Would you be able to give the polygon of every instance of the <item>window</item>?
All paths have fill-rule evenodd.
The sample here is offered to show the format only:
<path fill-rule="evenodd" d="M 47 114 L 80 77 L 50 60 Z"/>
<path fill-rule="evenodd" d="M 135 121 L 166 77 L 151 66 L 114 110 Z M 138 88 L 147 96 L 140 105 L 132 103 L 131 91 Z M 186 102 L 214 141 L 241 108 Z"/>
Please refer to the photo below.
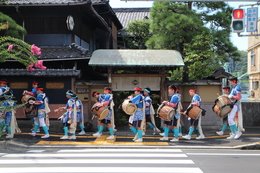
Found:
<path fill-rule="evenodd" d="M 251 66 L 255 66 L 255 51 L 253 49 L 251 52 Z"/>
<path fill-rule="evenodd" d="M 253 90 L 257 90 L 259 87 L 259 81 L 254 81 L 253 80 L 252 85 Z"/>

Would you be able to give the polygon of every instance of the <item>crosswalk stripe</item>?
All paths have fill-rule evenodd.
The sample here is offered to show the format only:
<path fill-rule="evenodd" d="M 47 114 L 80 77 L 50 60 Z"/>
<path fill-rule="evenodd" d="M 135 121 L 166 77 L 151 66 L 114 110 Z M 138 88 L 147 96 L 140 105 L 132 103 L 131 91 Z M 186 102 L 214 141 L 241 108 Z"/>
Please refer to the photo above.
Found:
<path fill-rule="evenodd" d="M 110 154 L 104 153 L 86 153 L 88 154 L 82 153 L 71 154 L 65 153 L 59 154 L 45 154 L 36 153 L 32 154 L 7 154 L 1 157 L 9 158 L 13 158 L 18 157 L 16 158 L 25 157 L 25 158 L 32 157 L 38 158 L 55 157 L 71 157 L 75 158 L 76 157 L 80 158 L 85 157 L 90 158 L 88 157 L 94 158 L 99 157 L 97 158 L 105 157 L 109 158 L 118 157 L 133 157 L 135 158 L 140 157 L 144 158 L 163 157 L 167 158 L 178 157 L 187 157 L 187 155 L 185 154 L 163 154 L 145 153 L 108 153 Z"/>
<path fill-rule="evenodd" d="M 260 154 L 251 154 L 245 153 L 247 154 L 240 153 L 242 154 L 238 153 L 187 153 L 187 155 L 192 155 L 203 156 L 208 155 L 212 156 L 210 155 L 215 156 L 260 156 Z"/>
<path fill-rule="evenodd" d="M 111 148 L 109 149 L 77 149 L 73 150 L 69 149 L 63 149 L 49 152 L 48 150 L 29 150 L 22 153 L 1 153 L 5 155 L 0 156 L 0 172 L 9 173 L 66 173 L 70 172 L 79 173 L 104 173 L 102 172 L 111 173 L 203 173 L 201 169 L 195 165 L 195 164 L 192 160 L 187 158 L 188 156 L 179 149 L 133 149 L 121 148 L 115 149 Z"/>
<path fill-rule="evenodd" d="M 166 149 L 102 149 L 98 150 L 94 149 L 84 149 L 80 150 L 62 150 L 56 151 L 61 153 L 66 152 L 66 153 L 69 152 L 77 153 L 92 152 L 131 152 L 129 153 L 133 152 L 137 152 L 146 153 L 146 152 L 151 153 L 168 153 L 183 152 L 179 149 L 170 149 L 172 150 Z"/>
<path fill-rule="evenodd" d="M 69 163 L 78 164 L 117 164 L 121 163 L 128 164 L 157 164 L 155 165 L 164 164 L 193 164 L 195 163 L 191 160 L 182 160 L 166 159 L 154 160 L 148 159 L 144 160 L 138 159 L 68 159 L 64 160 L 48 159 L 41 159 L 37 160 L 33 159 L 22 159 L 18 160 L 18 159 L 13 160 L 13 158 L 10 162 L 10 160 L 2 160 L 0 161 L 0 165 L 7 164 L 36 164 L 34 163 L 41 164 L 71 164 Z"/>
<path fill-rule="evenodd" d="M 97 173 L 101 172 L 112 173 L 128 173 L 132 172 L 139 173 L 137 172 L 148 173 L 202 173 L 202 172 L 199 168 L 179 167 L 54 167 L 43 167 L 37 169 L 34 167 L 17 167 L 15 168 L 0 168 L 1 173 L 2 172 L 9 173 L 29 173 L 34 172 L 32 173 L 39 172 L 37 173 L 46 172 L 60 172 L 64 173 L 69 172 L 83 172 L 87 173 L 90 172 Z"/>
<path fill-rule="evenodd" d="M 26 152 L 30 153 L 40 153 L 46 151 L 44 150 L 30 150 Z"/>

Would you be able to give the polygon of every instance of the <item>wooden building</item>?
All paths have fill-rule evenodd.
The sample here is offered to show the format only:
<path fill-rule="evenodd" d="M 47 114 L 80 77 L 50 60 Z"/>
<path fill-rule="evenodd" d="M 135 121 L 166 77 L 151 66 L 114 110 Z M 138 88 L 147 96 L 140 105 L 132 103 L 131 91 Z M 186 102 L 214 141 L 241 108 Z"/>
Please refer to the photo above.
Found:
<path fill-rule="evenodd" d="M 93 52 L 98 49 L 113 49 L 117 48 L 117 32 L 122 26 L 109 4 L 108 0 L 14 0 L 8 0 L 10 1 L 0 3 L 0 11 L 14 19 L 19 24 L 27 30 L 27 35 L 24 35 L 24 40 L 30 44 L 34 44 L 41 48 L 42 54 L 37 57 L 40 60 L 44 60 L 44 65 L 48 68 L 44 70 L 27 71 L 24 66 L 14 61 L 9 60 L 4 63 L 0 63 L 0 78 L 5 78 L 12 89 L 17 100 L 20 99 L 23 90 L 31 90 L 31 83 L 36 80 L 45 88 L 45 92 L 50 100 L 50 106 L 52 110 L 62 105 L 64 106 L 67 101 L 65 94 L 67 90 L 71 89 L 77 93 L 84 105 L 85 113 L 84 115 L 86 120 L 90 113 L 91 104 L 91 86 L 96 86 L 102 88 L 107 85 L 106 78 L 95 71 L 92 67 L 87 65 Z M 49 117 L 57 119 L 60 115 L 51 112 Z M 17 115 L 18 118 L 25 118 L 19 108 Z"/>

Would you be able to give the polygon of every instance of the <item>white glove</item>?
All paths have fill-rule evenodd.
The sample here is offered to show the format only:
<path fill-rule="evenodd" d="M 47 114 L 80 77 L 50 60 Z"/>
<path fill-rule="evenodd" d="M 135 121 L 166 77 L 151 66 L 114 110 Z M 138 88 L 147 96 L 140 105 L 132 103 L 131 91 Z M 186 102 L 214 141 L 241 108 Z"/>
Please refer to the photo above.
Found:
<path fill-rule="evenodd" d="M 63 115 L 59 117 L 58 120 L 59 120 L 63 121 L 64 117 Z"/>

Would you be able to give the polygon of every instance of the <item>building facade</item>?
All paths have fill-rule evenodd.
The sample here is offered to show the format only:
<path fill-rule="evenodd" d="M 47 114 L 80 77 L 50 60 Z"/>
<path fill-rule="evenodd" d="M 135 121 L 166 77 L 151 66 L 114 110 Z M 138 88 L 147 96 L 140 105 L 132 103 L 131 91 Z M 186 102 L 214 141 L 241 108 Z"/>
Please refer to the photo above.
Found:
<path fill-rule="evenodd" d="M 259 37 L 248 37 L 248 65 L 249 83 L 249 96 L 248 100 L 253 101 L 259 101 L 260 99 L 260 90 L 259 86 L 260 80 L 260 55 L 259 57 L 260 49 L 260 40 L 257 38 Z M 258 21 L 258 23 L 258 29 L 260 26 Z M 259 22 L 259 19 L 258 20 Z"/>
<path fill-rule="evenodd" d="M 13 90 L 16 100 L 19 100 L 24 90 L 31 90 L 31 83 L 36 80 L 41 86 L 45 88 L 45 92 L 49 98 L 51 110 L 64 105 L 67 101 L 65 94 L 67 90 L 73 90 L 79 97 L 82 101 L 85 109 L 84 116 L 86 121 L 91 115 L 90 109 L 94 101 L 91 96 L 92 90 L 100 89 L 107 85 L 106 78 L 95 71 L 92 67 L 87 65 L 93 52 L 98 49 L 113 49 L 117 48 L 117 32 L 122 26 L 109 4 L 108 0 L 14 0 L 10 0 L 0 4 L 0 11 L 14 19 L 20 25 L 24 27 L 27 31 L 27 35 L 24 35 L 24 41 L 30 44 L 34 44 L 41 48 L 42 54 L 36 57 L 45 62 L 42 64 L 48 68 L 44 70 L 27 71 L 24 66 L 14 61 L 8 60 L 4 63 L 0 63 L 0 78 L 7 79 L 8 83 Z M 60 116 L 52 111 L 48 117 L 55 119 Z M 20 108 L 17 113 L 17 118 L 24 118 Z"/>

